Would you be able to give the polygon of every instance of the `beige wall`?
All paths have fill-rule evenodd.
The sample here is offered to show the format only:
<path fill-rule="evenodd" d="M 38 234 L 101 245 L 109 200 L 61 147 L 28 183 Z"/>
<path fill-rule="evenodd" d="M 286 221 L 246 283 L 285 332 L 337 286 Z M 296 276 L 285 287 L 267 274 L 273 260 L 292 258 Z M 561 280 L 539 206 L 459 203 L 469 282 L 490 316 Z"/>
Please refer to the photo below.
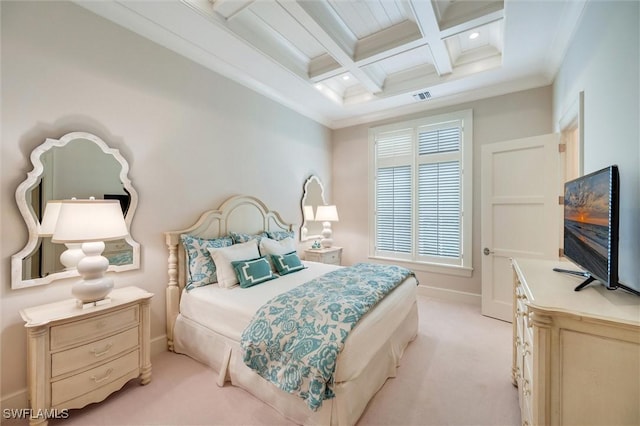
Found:
<path fill-rule="evenodd" d="M 21 394 L 26 385 L 25 332 L 19 314 L 21 308 L 69 298 L 71 281 L 21 290 L 10 290 L 10 256 L 24 247 L 28 233 L 15 203 L 14 191 L 32 168 L 29 158 L 31 151 L 48 137 L 57 138 L 71 131 L 89 131 L 121 151 L 130 163 L 130 177 L 139 194 L 139 204 L 130 232 L 141 245 L 142 270 L 115 275 L 116 286 L 137 285 L 155 293 L 152 305 L 152 338 L 163 338 L 165 323 L 166 250 L 162 232 L 190 226 L 203 210 L 216 207 L 230 195 L 245 194 L 257 196 L 282 215 L 287 222 L 301 223 L 300 205 L 303 183 L 311 173 L 317 173 L 329 188 L 331 184 L 331 134 L 328 129 L 290 110 L 142 38 L 71 3 L 49 2 L 3 2 L 1 6 L 1 54 L 2 114 L 0 177 L 0 229 L 1 383 L 0 396 L 4 399 Z"/>
<path fill-rule="evenodd" d="M 640 3 L 636 1 L 588 2 L 582 19 L 553 87 L 554 124 L 558 122 L 578 99 L 580 92 L 584 92 L 584 172 L 589 173 L 614 164 L 618 164 L 620 175 L 620 218 L 619 265 L 621 282 L 640 291 L 640 185 Z"/>
<path fill-rule="evenodd" d="M 348 264 L 367 260 L 369 246 L 368 225 L 368 129 L 373 126 L 420 117 L 467 109 L 473 109 L 474 139 L 473 160 L 473 275 L 469 278 L 434 273 L 418 272 L 418 279 L 423 285 L 479 295 L 481 291 L 480 212 L 480 154 L 482 145 L 490 143 L 544 134 L 551 132 L 551 110 L 552 92 L 549 86 L 444 108 L 410 115 L 397 119 L 340 129 L 333 132 L 333 201 L 339 209 L 340 222 L 333 225 L 335 244 L 343 247 L 343 259 Z"/>

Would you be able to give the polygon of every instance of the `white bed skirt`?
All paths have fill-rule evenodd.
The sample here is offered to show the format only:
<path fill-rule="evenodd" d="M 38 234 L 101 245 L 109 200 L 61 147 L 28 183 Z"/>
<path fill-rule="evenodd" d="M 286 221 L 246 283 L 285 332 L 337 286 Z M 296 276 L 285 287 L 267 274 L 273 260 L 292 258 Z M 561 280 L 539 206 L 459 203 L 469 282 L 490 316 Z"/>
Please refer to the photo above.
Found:
<path fill-rule="evenodd" d="M 402 297 L 392 297 L 382 301 L 379 305 L 386 304 L 390 312 L 383 316 L 365 316 L 346 341 L 344 349 L 338 357 L 334 386 L 335 398 L 324 401 L 322 407 L 316 412 L 311 411 L 301 398 L 280 390 L 254 372 L 243 363 L 242 352 L 239 342 L 232 340 L 181 315 L 177 319 L 174 331 L 174 352 L 185 354 L 209 366 L 219 373 L 217 384 L 222 387 L 226 381 L 246 390 L 294 422 L 307 425 L 354 425 L 361 416 L 370 400 L 390 376 L 394 377 L 401 358 L 407 345 L 416 337 L 418 329 L 418 315 L 415 294 L 415 280 L 400 285 L 396 290 L 402 289 Z M 368 322 L 370 327 L 365 332 L 359 332 L 360 324 Z M 349 366 L 342 369 L 342 365 Z"/>

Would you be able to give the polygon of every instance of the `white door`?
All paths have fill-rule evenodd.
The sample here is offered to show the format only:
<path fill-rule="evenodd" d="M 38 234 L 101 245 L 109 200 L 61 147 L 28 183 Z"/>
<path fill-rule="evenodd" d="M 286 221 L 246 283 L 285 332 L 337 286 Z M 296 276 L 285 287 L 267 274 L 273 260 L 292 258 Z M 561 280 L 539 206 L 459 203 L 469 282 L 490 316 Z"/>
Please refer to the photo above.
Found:
<path fill-rule="evenodd" d="M 561 194 L 559 140 L 559 134 L 551 134 L 497 143 L 482 146 L 481 192 L 482 288 L 482 314 L 507 321 L 512 321 L 513 276 L 510 258 L 527 257 L 557 259 L 559 255 L 559 241 L 561 208 L 558 201 Z"/>

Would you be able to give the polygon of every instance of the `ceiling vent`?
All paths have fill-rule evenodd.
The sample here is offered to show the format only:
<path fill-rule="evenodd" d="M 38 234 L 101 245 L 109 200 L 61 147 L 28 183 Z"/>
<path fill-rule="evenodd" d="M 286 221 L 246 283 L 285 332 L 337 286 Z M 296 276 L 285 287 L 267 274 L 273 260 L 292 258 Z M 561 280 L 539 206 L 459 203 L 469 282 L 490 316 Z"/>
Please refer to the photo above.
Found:
<path fill-rule="evenodd" d="M 413 98 L 419 101 L 422 101 L 427 100 L 431 98 L 431 93 L 428 91 L 424 91 L 422 92 L 415 93 L 411 96 L 413 96 Z"/>

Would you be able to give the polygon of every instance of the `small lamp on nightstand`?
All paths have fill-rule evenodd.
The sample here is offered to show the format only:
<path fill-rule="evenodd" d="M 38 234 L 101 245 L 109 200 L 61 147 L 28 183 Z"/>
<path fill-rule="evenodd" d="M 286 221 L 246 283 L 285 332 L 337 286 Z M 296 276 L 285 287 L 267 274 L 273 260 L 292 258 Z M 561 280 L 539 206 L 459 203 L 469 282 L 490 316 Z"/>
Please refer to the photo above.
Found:
<path fill-rule="evenodd" d="M 103 276 L 108 267 L 110 261 L 101 255 L 105 247 L 104 241 L 124 238 L 129 234 L 120 205 L 117 200 L 88 200 L 63 200 L 61 204 L 58 218 L 52 238 L 53 243 L 81 243 L 84 256 L 78 263 L 77 270 L 83 278 L 72 286 L 72 294 L 83 304 L 100 301 L 110 293 L 113 287 L 113 279 Z"/>
<path fill-rule="evenodd" d="M 312 221 L 314 221 L 314 213 L 313 206 L 309 205 L 303 205 L 303 225 L 301 229 L 301 238 L 304 239 L 306 238 L 308 233 L 308 229 L 307 224 Z"/>
<path fill-rule="evenodd" d="M 45 209 L 38 233 L 40 237 L 52 237 L 59 216 L 60 208 L 62 204 L 62 200 L 51 200 L 46 203 Z M 78 263 L 84 256 L 80 243 L 67 243 L 64 245 L 68 248 L 60 255 L 60 261 L 65 268 L 65 270 L 71 270 L 76 269 Z"/>
<path fill-rule="evenodd" d="M 315 220 L 323 222 L 323 227 L 321 244 L 324 248 L 328 248 L 332 246 L 333 241 L 331 237 L 332 236 L 331 223 L 329 222 L 335 222 L 339 221 L 336 205 L 319 205 L 316 212 Z"/>
<path fill-rule="evenodd" d="M 304 205 L 303 208 L 303 219 L 306 221 L 314 221 L 314 213 L 313 206 L 309 205 Z"/>

